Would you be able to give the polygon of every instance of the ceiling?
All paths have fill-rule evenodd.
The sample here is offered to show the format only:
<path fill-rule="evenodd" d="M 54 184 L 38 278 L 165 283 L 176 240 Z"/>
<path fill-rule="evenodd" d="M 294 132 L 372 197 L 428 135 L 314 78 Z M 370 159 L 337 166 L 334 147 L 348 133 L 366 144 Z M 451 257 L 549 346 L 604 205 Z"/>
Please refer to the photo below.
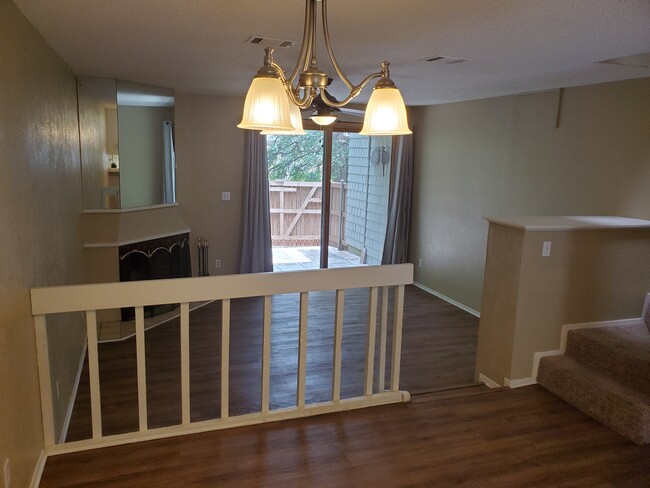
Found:
<path fill-rule="evenodd" d="M 426 105 L 650 76 L 650 67 L 597 63 L 604 60 L 650 52 L 650 0 L 382 0 L 364 1 L 332 0 L 328 2 L 330 29 L 334 51 L 346 75 L 355 83 L 378 69 L 383 59 L 391 62 L 391 75 L 409 105 Z M 182 92 L 243 96 L 254 73 L 262 64 L 263 48 L 245 42 L 251 35 L 264 36 L 301 41 L 305 0 L 13 0 L 16 5 L 76 74 L 116 78 L 167 87 Z M 299 42 L 292 49 L 277 49 L 275 58 L 286 71 L 292 71 L 300 46 Z M 466 62 L 453 64 L 420 61 L 438 55 L 467 58 Z M 321 46 L 319 64 L 330 76 L 334 73 Z M 339 98 L 344 98 L 343 84 L 335 82 L 330 91 Z M 358 100 L 368 100 L 367 88 Z"/>

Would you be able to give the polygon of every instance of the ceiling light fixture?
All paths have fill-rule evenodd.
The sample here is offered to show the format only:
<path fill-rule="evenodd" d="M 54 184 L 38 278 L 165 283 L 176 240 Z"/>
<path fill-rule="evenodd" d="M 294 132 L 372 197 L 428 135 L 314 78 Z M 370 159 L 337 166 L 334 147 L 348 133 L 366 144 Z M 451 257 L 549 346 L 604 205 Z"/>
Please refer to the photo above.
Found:
<path fill-rule="evenodd" d="M 273 59 L 273 48 L 266 47 L 264 65 L 258 71 L 251 84 L 246 97 L 242 122 L 237 126 L 246 129 L 270 131 L 292 131 L 296 129 L 291 122 L 290 112 L 292 104 L 303 109 L 308 108 L 317 97 L 327 106 L 337 110 L 343 107 L 355 98 L 370 81 L 379 78 L 369 99 L 361 135 L 399 135 L 412 133 L 408 126 L 405 104 L 399 91 L 390 77 L 388 61 L 383 62 L 380 71 L 370 74 L 357 85 L 352 84 L 344 74 L 334 56 L 329 35 L 327 16 L 327 0 L 320 0 L 322 27 L 326 50 L 337 75 L 349 89 L 347 97 L 339 102 L 327 95 L 328 75 L 318 68 L 316 58 L 317 0 L 306 0 L 304 32 L 300 54 L 292 73 L 287 77 L 282 69 Z"/>

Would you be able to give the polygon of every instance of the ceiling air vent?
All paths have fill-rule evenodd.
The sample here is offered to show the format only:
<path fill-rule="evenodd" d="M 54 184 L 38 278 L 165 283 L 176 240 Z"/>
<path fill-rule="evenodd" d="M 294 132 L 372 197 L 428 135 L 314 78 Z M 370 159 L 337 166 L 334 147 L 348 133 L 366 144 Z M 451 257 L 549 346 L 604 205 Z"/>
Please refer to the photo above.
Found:
<path fill-rule="evenodd" d="M 450 64 L 460 64 L 468 60 L 467 59 L 458 57 L 447 56 L 441 55 L 438 55 L 423 59 L 420 61 L 428 62 L 432 62 Z"/>
<path fill-rule="evenodd" d="M 291 40 L 268 37 L 258 36 L 251 36 L 244 42 L 258 45 L 267 47 L 282 48 L 290 48 L 298 41 Z"/>

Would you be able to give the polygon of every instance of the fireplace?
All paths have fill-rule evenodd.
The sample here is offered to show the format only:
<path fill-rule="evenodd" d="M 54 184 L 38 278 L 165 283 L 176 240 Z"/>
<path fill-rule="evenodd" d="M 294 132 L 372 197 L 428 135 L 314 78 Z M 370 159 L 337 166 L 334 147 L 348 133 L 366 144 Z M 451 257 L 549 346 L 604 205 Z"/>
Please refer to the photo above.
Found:
<path fill-rule="evenodd" d="M 119 246 L 119 262 L 120 282 L 131 281 L 191 277 L 191 267 L 189 243 L 189 232 L 170 236 Z M 172 310 L 178 305 L 174 304 L 165 305 L 146 306 L 144 312 L 146 317 L 152 317 Z M 133 307 L 121 309 L 121 321 L 133 320 L 135 314 Z"/>

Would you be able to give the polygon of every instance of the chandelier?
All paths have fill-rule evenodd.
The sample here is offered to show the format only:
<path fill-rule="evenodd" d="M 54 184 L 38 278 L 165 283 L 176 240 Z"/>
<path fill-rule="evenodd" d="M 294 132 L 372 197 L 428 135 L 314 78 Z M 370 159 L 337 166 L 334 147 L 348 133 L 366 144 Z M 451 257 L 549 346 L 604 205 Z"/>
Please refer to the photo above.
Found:
<path fill-rule="evenodd" d="M 334 114 L 353 100 L 371 80 L 377 79 L 365 111 L 363 127 L 360 134 L 373 136 L 410 134 L 403 98 L 390 77 L 388 61 L 382 62 L 380 71 L 370 74 L 357 85 L 352 84 L 342 71 L 333 53 L 329 33 L 327 15 L 327 0 L 310 0 L 306 0 L 304 31 L 300 53 L 292 73 L 287 77 L 281 67 L 273 60 L 273 48 L 265 48 L 264 63 L 253 79 L 246 96 L 242 121 L 237 127 L 245 129 L 260 130 L 265 134 L 276 133 L 293 134 L 304 133 L 299 109 L 306 109 L 314 104 Z M 322 7 L 321 16 L 325 47 L 330 60 L 338 76 L 348 89 L 348 95 L 339 102 L 327 93 L 328 75 L 319 69 L 316 59 L 317 3 L 320 1 Z M 334 121 L 335 115 L 321 121 Z"/>

